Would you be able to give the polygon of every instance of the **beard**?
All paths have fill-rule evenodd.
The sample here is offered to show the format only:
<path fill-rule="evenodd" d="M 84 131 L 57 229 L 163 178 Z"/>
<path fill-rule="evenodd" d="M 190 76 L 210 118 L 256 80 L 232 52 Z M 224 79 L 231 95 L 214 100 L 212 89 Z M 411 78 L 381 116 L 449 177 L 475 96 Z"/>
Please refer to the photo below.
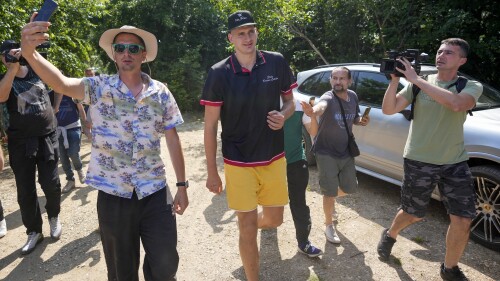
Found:
<path fill-rule="evenodd" d="M 346 88 L 343 87 L 343 85 L 334 85 L 333 89 L 337 92 L 342 92 L 346 91 Z"/>

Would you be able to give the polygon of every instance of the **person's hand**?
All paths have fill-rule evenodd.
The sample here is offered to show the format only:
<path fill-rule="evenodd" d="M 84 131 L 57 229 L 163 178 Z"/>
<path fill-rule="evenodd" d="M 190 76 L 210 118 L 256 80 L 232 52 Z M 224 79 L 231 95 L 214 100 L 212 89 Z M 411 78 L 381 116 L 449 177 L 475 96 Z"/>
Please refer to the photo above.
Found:
<path fill-rule="evenodd" d="M 84 127 L 83 125 L 82 130 L 84 134 L 87 138 L 89 140 L 91 140 L 91 131 L 89 127 L 85 126 Z"/>
<path fill-rule="evenodd" d="M 33 22 L 34 17 L 37 15 L 37 11 L 31 15 L 30 23 L 24 25 L 21 31 L 21 46 L 22 54 L 25 58 L 30 56 L 34 53 L 37 46 L 49 40 L 49 34 L 47 33 L 51 24 L 48 22 L 41 22 L 39 21 Z"/>
<path fill-rule="evenodd" d="M 18 62 L 7 62 L 6 65 L 7 69 L 12 71 L 16 74 L 20 67 L 20 63 Z M 20 59 L 21 55 L 21 49 L 19 48 L 17 49 L 11 49 L 8 54 L 11 56 L 15 57 L 18 61 Z M 4 59 L 6 59 L 5 57 L 4 55 Z"/>
<path fill-rule="evenodd" d="M 270 112 L 269 112 L 267 117 L 267 121 L 269 128 L 271 128 L 273 130 L 277 130 L 281 129 L 284 125 L 285 119 L 284 115 L 281 112 L 274 110 Z"/>
<path fill-rule="evenodd" d="M 390 74 L 391 78 L 391 82 L 396 82 L 398 83 L 400 79 L 400 77 L 395 74 Z"/>
<path fill-rule="evenodd" d="M 396 70 L 397 70 L 402 73 L 409 82 L 413 83 L 418 79 L 418 75 L 417 74 L 411 65 L 411 64 L 405 57 L 402 57 L 397 59 L 397 61 L 398 61 L 404 65 L 405 69 L 404 71 L 396 66 Z"/>
<path fill-rule="evenodd" d="M 220 194 L 222 191 L 222 182 L 219 175 L 217 174 L 211 175 L 209 174 L 206 182 L 206 186 L 210 192 L 212 192 L 216 194 Z"/>
<path fill-rule="evenodd" d="M 187 188 L 185 187 L 177 187 L 178 189 L 176 194 L 174 200 L 173 204 L 174 210 L 177 214 L 182 215 L 186 209 L 188 207 L 189 203 L 187 192 Z"/>
<path fill-rule="evenodd" d="M 301 101 L 300 103 L 302 107 L 303 113 L 310 117 L 313 117 L 315 115 L 313 109 L 313 107 L 308 103 L 304 101 Z"/>
<path fill-rule="evenodd" d="M 370 116 L 365 116 L 367 117 L 359 117 L 359 121 L 356 125 L 364 126 L 368 125 L 368 124 L 370 120 Z"/>

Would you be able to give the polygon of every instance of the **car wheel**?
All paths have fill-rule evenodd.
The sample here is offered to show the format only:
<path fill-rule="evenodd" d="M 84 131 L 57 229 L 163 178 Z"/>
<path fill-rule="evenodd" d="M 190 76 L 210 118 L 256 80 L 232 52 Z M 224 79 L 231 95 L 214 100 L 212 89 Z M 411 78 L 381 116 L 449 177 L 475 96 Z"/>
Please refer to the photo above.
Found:
<path fill-rule="evenodd" d="M 471 226 L 471 231 L 470 235 L 471 239 L 493 250 L 500 251 L 500 168 L 495 166 L 478 166 L 470 168 L 474 179 L 476 198 L 476 212 L 477 216 L 473 220 Z"/>
<path fill-rule="evenodd" d="M 305 150 L 306 160 L 307 161 L 309 166 L 313 166 L 317 164 L 316 163 L 315 156 L 313 152 L 311 152 L 312 142 L 311 138 L 304 126 L 302 129 L 302 138 L 304 150 Z"/>

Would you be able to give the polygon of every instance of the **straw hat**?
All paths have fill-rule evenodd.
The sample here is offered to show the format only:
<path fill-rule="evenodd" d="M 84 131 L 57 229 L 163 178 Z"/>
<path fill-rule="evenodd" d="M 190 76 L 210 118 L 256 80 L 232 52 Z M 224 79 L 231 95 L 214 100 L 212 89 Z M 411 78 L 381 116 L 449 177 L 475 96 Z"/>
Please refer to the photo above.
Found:
<path fill-rule="evenodd" d="M 116 36 L 121 33 L 129 33 L 134 34 L 140 37 L 144 41 L 145 45 L 145 49 L 147 53 L 145 62 L 153 61 L 156 57 L 158 49 L 158 45 L 156 37 L 151 33 L 133 26 L 124 25 L 118 29 L 110 29 L 104 32 L 101 36 L 99 42 L 99 46 L 104 49 L 108 56 L 114 61 L 112 47 L 113 41 Z"/>

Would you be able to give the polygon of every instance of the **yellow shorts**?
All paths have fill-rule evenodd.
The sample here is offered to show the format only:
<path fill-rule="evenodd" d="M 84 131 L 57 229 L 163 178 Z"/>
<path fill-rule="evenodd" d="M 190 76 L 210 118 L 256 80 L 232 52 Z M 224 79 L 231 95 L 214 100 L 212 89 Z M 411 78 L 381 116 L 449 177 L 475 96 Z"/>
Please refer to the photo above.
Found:
<path fill-rule="evenodd" d="M 227 201 L 229 208 L 238 211 L 251 211 L 256 209 L 258 205 L 269 207 L 278 206 L 283 206 L 288 204 L 288 191 L 286 177 L 286 159 L 283 157 L 266 166 L 250 167 L 242 167 L 226 164 L 224 164 L 226 184 Z"/>

